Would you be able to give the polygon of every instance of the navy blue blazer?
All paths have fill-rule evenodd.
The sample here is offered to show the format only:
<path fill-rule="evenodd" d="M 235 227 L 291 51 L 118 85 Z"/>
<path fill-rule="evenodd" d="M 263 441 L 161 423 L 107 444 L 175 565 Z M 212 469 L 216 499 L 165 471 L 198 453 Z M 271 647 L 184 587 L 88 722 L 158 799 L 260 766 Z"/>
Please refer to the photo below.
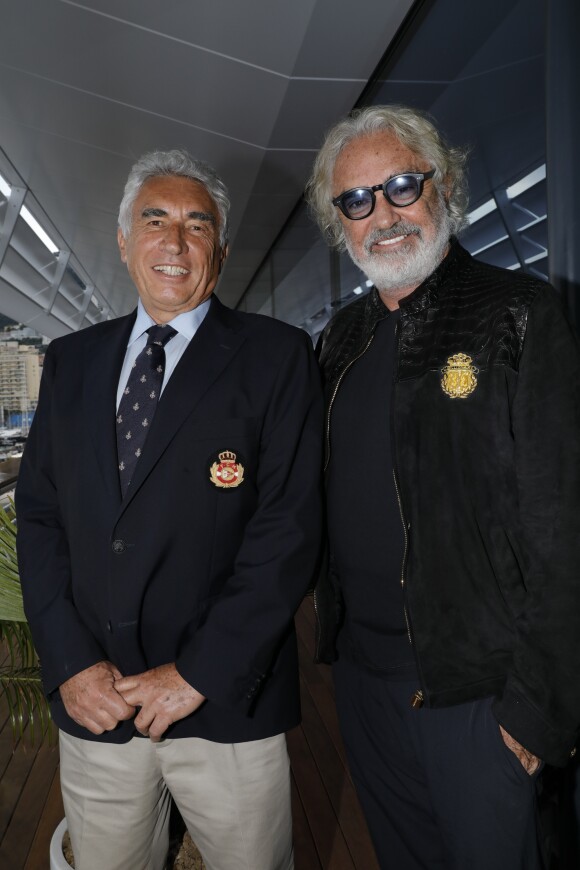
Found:
<path fill-rule="evenodd" d="M 161 397 L 127 497 L 121 498 L 116 457 L 115 402 L 119 375 L 135 313 L 52 341 L 46 354 L 38 407 L 23 456 L 16 493 L 19 561 L 26 613 L 40 658 L 44 685 L 56 723 L 68 733 L 89 739 L 124 743 L 136 733 L 131 721 L 96 738 L 69 718 L 57 692 L 61 682 L 101 660 L 111 660 L 125 676 L 174 661 L 182 677 L 209 699 L 198 711 L 172 725 L 166 736 L 197 736 L 223 743 L 268 737 L 294 726 L 299 720 L 299 692 L 293 615 L 315 572 L 321 536 L 321 479 L 322 403 L 318 372 L 308 335 L 295 328 L 266 317 L 232 311 L 213 298 L 208 314 L 180 360 Z M 234 486 L 219 485 L 228 474 L 237 473 Z"/>

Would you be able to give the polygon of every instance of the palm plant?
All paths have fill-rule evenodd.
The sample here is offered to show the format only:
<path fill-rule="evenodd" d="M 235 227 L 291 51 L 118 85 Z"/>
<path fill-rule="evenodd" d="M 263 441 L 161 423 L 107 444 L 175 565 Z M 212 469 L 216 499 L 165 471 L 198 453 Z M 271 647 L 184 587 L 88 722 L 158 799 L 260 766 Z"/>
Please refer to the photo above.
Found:
<path fill-rule="evenodd" d="M 36 739 L 42 740 L 46 736 L 50 740 L 54 733 L 48 705 L 42 690 L 38 658 L 35 651 L 29 626 L 24 613 L 16 551 L 16 519 L 13 501 L 9 499 L 4 505 L 0 505 L 0 690 L 6 697 L 15 742 L 22 737 L 28 724 L 28 737 L 33 744 Z"/>

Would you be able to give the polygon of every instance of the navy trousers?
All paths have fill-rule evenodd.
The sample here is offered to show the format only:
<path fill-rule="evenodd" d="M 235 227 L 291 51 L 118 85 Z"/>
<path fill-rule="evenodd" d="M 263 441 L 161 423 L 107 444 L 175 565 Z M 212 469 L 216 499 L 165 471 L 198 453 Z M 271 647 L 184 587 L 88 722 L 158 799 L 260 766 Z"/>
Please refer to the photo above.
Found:
<path fill-rule="evenodd" d="M 410 702 L 418 683 L 387 681 L 343 659 L 333 666 L 338 713 L 352 776 L 382 870 L 541 870 L 545 867 L 540 842 L 537 798 L 538 774 L 529 776 L 515 755 L 505 745 L 491 709 L 491 698 L 439 709 L 412 708 Z"/>

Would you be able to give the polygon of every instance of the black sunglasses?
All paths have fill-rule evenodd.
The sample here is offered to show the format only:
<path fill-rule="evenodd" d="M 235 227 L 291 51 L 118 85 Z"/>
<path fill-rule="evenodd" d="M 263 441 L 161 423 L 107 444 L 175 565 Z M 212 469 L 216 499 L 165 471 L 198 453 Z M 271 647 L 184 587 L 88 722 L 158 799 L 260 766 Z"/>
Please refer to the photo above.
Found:
<path fill-rule="evenodd" d="M 351 220 L 358 220 L 366 218 L 373 212 L 376 202 L 375 192 L 380 190 L 391 205 L 402 208 L 411 205 L 422 196 L 424 181 L 434 177 L 436 169 L 423 173 L 416 173 L 410 172 L 395 176 L 382 183 L 374 186 L 349 189 L 332 200 L 332 204 L 339 207 L 345 217 Z"/>

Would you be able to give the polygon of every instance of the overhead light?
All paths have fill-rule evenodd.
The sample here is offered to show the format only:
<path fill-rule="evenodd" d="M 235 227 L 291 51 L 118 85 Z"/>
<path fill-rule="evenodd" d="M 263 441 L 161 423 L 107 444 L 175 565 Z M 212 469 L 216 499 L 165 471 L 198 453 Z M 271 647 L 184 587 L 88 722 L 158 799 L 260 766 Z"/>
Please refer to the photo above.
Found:
<path fill-rule="evenodd" d="M 543 164 L 506 189 L 506 192 L 509 199 L 512 199 L 520 195 L 538 183 L 546 178 L 546 164 Z"/>
<path fill-rule="evenodd" d="M 530 264 L 547 257 L 547 250 L 544 248 L 542 251 L 525 259 L 525 264 Z"/>
<path fill-rule="evenodd" d="M 358 286 L 352 290 L 353 294 L 358 295 L 362 294 L 363 290 L 362 290 L 361 286 Z"/>
<path fill-rule="evenodd" d="M 498 237 L 494 237 L 492 241 L 488 242 L 476 250 L 470 251 L 471 255 L 475 257 L 487 250 L 509 239 L 509 234 L 504 234 Z M 511 268 L 510 266 L 505 268 Z"/>
<path fill-rule="evenodd" d="M 27 207 L 22 206 L 20 214 L 23 219 L 53 255 L 54 254 L 58 253 L 59 249 L 34 217 L 30 212 Z"/>
<path fill-rule="evenodd" d="M 22 206 L 20 210 L 20 215 L 51 253 L 55 254 L 59 252 L 59 248 L 54 243 L 36 219 L 35 219 L 26 206 Z M 4 178 L 0 174 L 0 193 L 7 198 L 11 196 L 12 188 Z"/>
<path fill-rule="evenodd" d="M 526 191 L 546 178 L 546 164 L 543 164 L 510 186 L 506 188 L 506 194 L 510 200 L 516 198 Z M 495 200 L 491 198 L 484 203 L 479 207 L 470 212 L 467 216 L 468 220 L 471 225 L 484 217 L 494 211 L 497 207 Z"/>
<path fill-rule="evenodd" d="M 11 188 L 4 178 L 0 174 L 0 193 L 4 196 L 8 198 L 11 192 Z"/>
<path fill-rule="evenodd" d="M 365 282 L 367 287 L 369 288 L 373 287 L 373 282 L 369 280 L 368 280 Z"/>
<path fill-rule="evenodd" d="M 474 210 L 468 213 L 467 218 L 471 226 L 473 224 L 492 212 L 497 208 L 495 200 L 491 198 Z"/>

